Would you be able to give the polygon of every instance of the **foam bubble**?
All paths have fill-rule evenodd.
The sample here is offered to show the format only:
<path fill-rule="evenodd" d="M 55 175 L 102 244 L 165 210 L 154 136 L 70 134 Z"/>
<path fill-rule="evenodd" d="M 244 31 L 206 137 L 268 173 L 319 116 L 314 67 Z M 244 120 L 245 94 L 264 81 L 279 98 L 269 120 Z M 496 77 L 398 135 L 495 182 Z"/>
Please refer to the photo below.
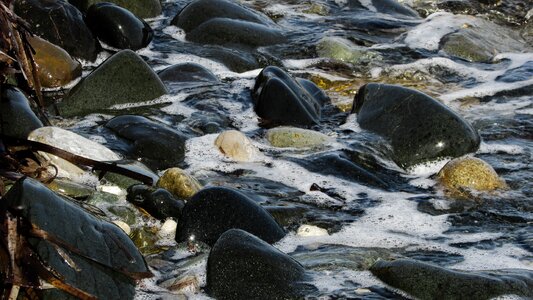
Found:
<path fill-rule="evenodd" d="M 480 153 L 496 153 L 501 152 L 515 155 L 524 153 L 524 149 L 521 146 L 509 144 L 489 143 L 482 142 L 478 151 Z"/>

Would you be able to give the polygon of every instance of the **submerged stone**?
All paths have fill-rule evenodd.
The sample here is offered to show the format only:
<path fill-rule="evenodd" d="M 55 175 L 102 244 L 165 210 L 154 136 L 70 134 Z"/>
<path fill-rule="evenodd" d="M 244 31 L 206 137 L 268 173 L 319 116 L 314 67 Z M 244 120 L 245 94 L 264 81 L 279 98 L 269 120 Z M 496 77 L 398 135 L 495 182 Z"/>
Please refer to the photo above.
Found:
<path fill-rule="evenodd" d="M 319 146 L 324 144 L 332 140 L 330 137 L 317 131 L 310 130 L 293 127 L 277 127 L 268 130 L 266 134 L 266 138 L 273 146 L 282 148 L 289 147 L 301 148 Z"/>
<path fill-rule="evenodd" d="M 82 71 L 81 64 L 75 60 L 63 49 L 47 41 L 36 36 L 32 36 L 28 40 L 35 51 L 34 58 L 36 64 L 38 76 L 42 87 L 49 88 L 54 88 L 63 86 L 82 75 Z"/>
<path fill-rule="evenodd" d="M 352 113 L 357 113 L 357 121 L 362 128 L 376 133 L 382 136 L 390 142 L 393 149 L 393 160 L 404 169 L 417 164 L 446 157 L 458 157 L 477 150 L 480 143 L 480 137 L 476 130 L 463 118 L 438 101 L 418 91 L 394 85 L 371 83 L 360 88 L 355 98 Z"/>
<path fill-rule="evenodd" d="M 63 100 L 62 102 L 58 104 L 61 115 L 67 117 L 78 115 L 83 115 L 108 109 L 114 105 L 128 103 L 137 103 L 152 100 L 167 93 L 167 89 L 159 78 L 140 56 L 130 50 L 122 50 L 108 59 L 75 86 Z"/>
<path fill-rule="evenodd" d="M 219 82 L 217 76 L 207 69 L 201 65 L 194 63 L 179 63 L 171 66 L 157 73 L 162 81 L 166 83 L 187 82 Z"/>
<path fill-rule="evenodd" d="M 11 137 L 23 139 L 27 138 L 31 131 L 32 131 L 43 126 L 43 124 L 31 109 L 29 100 L 26 97 L 18 88 L 8 85 L 1 85 L 0 110 L 1 123 L 0 124 L 1 133 Z"/>
<path fill-rule="evenodd" d="M 95 60 L 100 48 L 98 42 L 85 23 L 82 15 L 80 11 L 66 1 L 62 0 L 18 0 L 14 2 L 14 10 L 16 14 L 27 21 L 30 25 L 33 33 L 64 49 L 71 55 L 75 57 L 91 61 Z"/>
<path fill-rule="evenodd" d="M 257 155 L 258 151 L 251 141 L 247 136 L 240 132 L 235 130 L 229 130 L 221 133 L 215 140 L 215 144 L 222 153 L 227 156 L 236 161 L 245 162 L 252 161 L 255 157 Z"/>
<path fill-rule="evenodd" d="M 77 7 L 80 11 L 85 12 L 94 4 L 104 2 L 108 2 L 113 3 L 130 11 L 137 16 L 141 18 L 152 18 L 157 16 L 161 14 L 162 10 L 160 0 L 134 0 L 136 1 L 128 0 L 69 0 L 73 5 Z"/>
<path fill-rule="evenodd" d="M 94 4 L 87 10 L 86 21 L 89 27 L 96 36 L 104 43 L 115 48 L 122 49 L 128 49 L 137 50 L 146 47 L 152 39 L 153 35 L 153 31 L 147 23 L 126 9 L 108 2 Z"/>
<path fill-rule="evenodd" d="M 318 124 L 320 121 L 321 108 L 325 99 L 318 94 L 319 88 L 308 83 L 303 85 L 281 69 L 272 65 L 263 69 L 256 79 L 252 94 L 254 109 L 264 124 L 273 125 L 309 126 Z"/>
<path fill-rule="evenodd" d="M 299 299 L 312 292 L 316 289 L 304 281 L 310 279 L 301 265 L 295 260 L 286 254 L 273 247 L 257 237 L 245 231 L 238 229 L 231 229 L 222 234 L 213 247 L 209 255 L 207 265 L 207 286 L 208 294 L 218 299 Z"/>
<path fill-rule="evenodd" d="M 532 270 L 511 269 L 469 272 L 452 270 L 419 261 L 406 259 L 391 261 L 378 260 L 370 269 L 371 273 L 387 284 L 400 289 L 419 299 L 463 299 L 466 295 L 473 299 L 491 299 L 499 296 L 512 294 L 524 297 L 533 297 L 533 274 Z"/>
<path fill-rule="evenodd" d="M 276 242 L 285 236 L 285 232 L 265 209 L 244 194 L 236 190 L 222 187 L 213 187 L 203 189 L 194 195 L 186 204 L 183 210 L 176 234 L 176 241 L 181 242 L 188 241 L 191 237 L 195 240 L 200 241 L 212 246 L 223 233 L 228 230 L 234 228 L 241 229 L 253 234 L 267 242 L 272 243 Z"/>
<path fill-rule="evenodd" d="M 381 60 L 381 55 L 376 52 L 368 50 L 367 48 L 358 46 L 346 39 L 339 37 L 329 37 L 329 36 L 321 39 L 316 46 L 317 54 L 322 57 L 330 58 L 353 64 L 366 63 L 377 60 Z"/>
<path fill-rule="evenodd" d="M 202 188 L 202 186 L 197 179 L 192 176 L 188 174 L 183 170 L 179 168 L 174 167 L 166 170 L 157 183 L 157 186 L 163 188 L 167 190 L 177 197 L 184 199 L 187 199 L 191 197 Z"/>
<path fill-rule="evenodd" d="M 136 184 L 129 187 L 127 191 L 128 193 L 126 197 L 127 201 L 146 210 L 153 217 L 160 220 L 165 220 L 168 218 L 172 218 L 178 221 L 184 206 L 184 202 L 175 198 L 169 191 L 161 188 L 155 188 L 140 184 Z"/>

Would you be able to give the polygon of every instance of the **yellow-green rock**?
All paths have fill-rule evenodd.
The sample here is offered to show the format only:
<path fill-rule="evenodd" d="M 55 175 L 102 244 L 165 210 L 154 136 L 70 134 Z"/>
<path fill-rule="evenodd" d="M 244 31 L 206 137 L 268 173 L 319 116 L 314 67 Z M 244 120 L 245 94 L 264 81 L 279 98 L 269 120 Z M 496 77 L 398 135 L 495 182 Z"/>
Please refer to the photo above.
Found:
<path fill-rule="evenodd" d="M 181 199 L 185 199 L 189 198 L 202 188 L 202 186 L 197 179 L 188 174 L 183 170 L 179 168 L 171 168 L 166 170 L 157 183 L 158 187 L 166 189 L 177 197 Z"/>
<path fill-rule="evenodd" d="M 245 162 L 253 160 L 254 156 L 257 154 L 257 150 L 248 137 L 242 133 L 238 131 L 234 130 L 223 131 L 215 140 L 215 144 L 222 153 L 227 156 L 236 161 Z"/>
<path fill-rule="evenodd" d="M 81 75 L 82 71 L 81 64 L 75 60 L 63 49 L 45 40 L 35 36 L 29 38 L 30 44 L 35 51 L 34 58 L 36 63 L 38 76 L 42 87 L 49 88 L 54 88 L 64 86 Z"/>
<path fill-rule="evenodd" d="M 379 53 L 372 51 L 367 48 L 355 45 L 349 40 L 338 37 L 325 37 L 319 41 L 316 47 L 317 53 L 319 56 L 339 60 L 348 63 L 356 64 L 364 62 L 368 62 L 383 59 Z"/>
<path fill-rule="evenodd" d="M 293 147 L 297 148 L 310 147 L 321 145 L 331 140 L 328 136 L 318 132 L 310 130 L 292 127 L 279 127 L 268 130 L 266 135 L 267 139 L 273 146 L 282 148 L 287 147 Z"/>
<path fill-rule="evenodd" d="M 438 174 L 438 181 L 444 188 L 447 194 L 450 196 L 458 198 L 470 198 L 470 191 L 483 192 L 506 188 L 507 186 L 504 180 L 500 178 L 493 168 L 486 162 L 478 158 L 466 156 L 451 160 L 442 168 Z"/>

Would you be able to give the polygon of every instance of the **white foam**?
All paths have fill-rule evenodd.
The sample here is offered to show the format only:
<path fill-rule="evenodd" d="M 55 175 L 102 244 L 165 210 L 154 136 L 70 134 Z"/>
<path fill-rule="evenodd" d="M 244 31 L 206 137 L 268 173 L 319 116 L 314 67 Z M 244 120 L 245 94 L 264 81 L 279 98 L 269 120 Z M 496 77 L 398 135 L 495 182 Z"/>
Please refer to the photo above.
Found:
<path fill-rule="evenodd" d="M 178 40 L 184 42 L 186 42 L 186 35 L 184 30 L 178 27 L 171 25 L 172 26 L 168 26 L 162 29 L 163 33 L 167 34 L 173 38 L 173 39 Z"/>
<path fill-rule="evenodd" d="M 501 152 L 514 155 L 525 153 L 523 147 L 516 145 L 508 144 L 492 143 L 488 143 L 482 142 L 479 148 L 478 153 L 497 153 Z"/>
<path fill-rule="evenodd" d="M 291 69 L 304 69 L 319 63 L 320 62 L 326 60 L 323 58 L 311 58 L 309 59 L 289 59 L 283 60 L 283 64 L 286 68 Z"/>
<path fill-rule="evenodd" d="M 369 10 L 373 12 L 377 12 L 377 10 L 375 6 L 373 5 L 372 0 L 358 0 L 361 5 L 362 5 Z"/>

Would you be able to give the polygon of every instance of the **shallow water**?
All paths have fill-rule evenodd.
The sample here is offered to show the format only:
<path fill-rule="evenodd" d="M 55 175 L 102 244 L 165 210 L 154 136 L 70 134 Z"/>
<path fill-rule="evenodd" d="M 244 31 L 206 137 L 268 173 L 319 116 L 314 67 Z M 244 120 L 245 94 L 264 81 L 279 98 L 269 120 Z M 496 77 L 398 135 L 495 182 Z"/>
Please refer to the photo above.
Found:
<path fill-rule="evenodd" d="M 294 209 L 293 220 L 285 225 L 290 233 L 274 246 L 294 257 L 312 272 L 315 283 L 324 299 L 353 298 L 402 298 L 401 294 L 388 289 L 365 269 L 378 258 L 409 257 L 457 269 L 472 270 L 511 268 L 533 269 L 533 143 L 533 51 L 525 46 L 522 53 L 500 53 L 489 63 L 471 63 L 448 55 L 438 49 L 441 37 L 462 27 L 473 17 L 441 12 L 420 19 L 377 12 L 371 1 L 361 1 L 363 8 L 350 7 L 347 1 L 242 1 L 273 18 L 290 38 L 290 43 L 260 48 L 253 52 L 261 67 L 271 64 L 283 66 L 293 74 L 322 84 L 333 103 L 350 103 L 359 86 L 367 82 L 390 82 L 416 88 L 437 98 L 471 122 L 484 139 L 476 156 L 490 163 L 511 188 L 493 195 L 483 195 L 480 201 L 465 202 L 448 199 L 436 185 L 433 176 L 448 160 L 434 162 L 405 172 L 387 158 L 388 146 L 377 136 L 358 127 L 354 117 L 331 106 L 325 108 L 321 126 L 314 127 L 334 139 L 322 148 L 304 149 L 279 149 L 269 145 L 252 106 L 250 92 L 260 68 L 248 71 L 234 70 L 211 58 L 210 47 L 187 42 L 184 32 L 168 23 L 188 1 L 164 1 L 164 15 L 149 21 L 156 31 L 154 42 L 138 52 L 156 71 L 180 62 L 197 62 L 213 72 L 223 81 L 214 85 L 170 86 L 171 94 L 143 104 L 115 106 L 116 115 L 136 112 L 172 126 L 192 136 L 187 142 L 186 160 L 182 166 L 205 185 L 221 185 L 239 188 L 270 209 L 285 207 Z M 204 285 L 206 254 L 194 255 L 172 241 L 165 241 L 169 251 L 146 258 L 157 276 L 140 284 L 138 299 L 172 298 L 173 294 L 160 286 L 162 282 L 185 273 L 197 276 Z M 260 152 L 251 163 L 236 163 L 225 157 L 214 147 L 215 133 L 204 133 L 201 128 L 201 115 L 217 120 L 220 129 L 237 129 L 250 137 Z M 343 153 L 371 165 L 375 174 L 391 186 L 385 189 L 344 178 L 341 172 L 318 173 L 312 167 L 319 153 Z M 326 36 L 342 37 L 379 55 L 355 64 L 318 57 L 315 45 Z M 70 129 L 124 154 L 124 144 L 100 125 L 112 115 L 93 114 L 85 118 L 65 122 Z M 329 236 L 299 237 L 294 233 L 300 223 L 316 225 L 329 230 Z M 311 3 L 321 5 L 327 13 L 323 15 L 308 13 Z M 204 299 L 209 297 L 202 292 L 187 295 L 193 299 Z M 87 71 L 97 64 L 85 64 Z M 322 189 L 310 189 L 314 183 Z M 108 56 L 101 54 L 100 62 Z"/>

